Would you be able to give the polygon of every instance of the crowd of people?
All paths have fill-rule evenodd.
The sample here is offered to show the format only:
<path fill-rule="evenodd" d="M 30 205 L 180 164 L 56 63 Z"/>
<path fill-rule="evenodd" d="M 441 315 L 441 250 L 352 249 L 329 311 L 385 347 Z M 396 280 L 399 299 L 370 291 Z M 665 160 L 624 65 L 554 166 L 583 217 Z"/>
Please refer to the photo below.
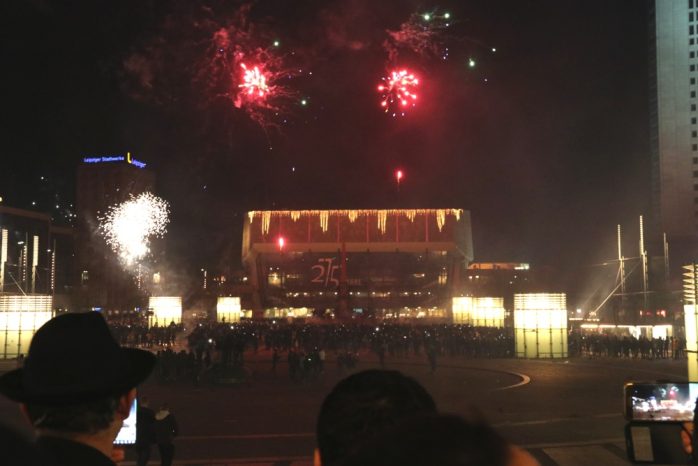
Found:
<path fill-rule="evenodd" d="M 593 358 L 605 357 L 633 359 L 679 359 L 685 357 L 686 343 L 685 338 L 672 337 L 664 338 L 648 338 L 644 336 L 637 337 L 626 335 L 571 332 L 568 339 L 569 351 L 570 356 L 581 356 Z"/>
<path fill-rule="evenodd" d="M 433 373 L 441 357 L 492 358 L 510 358 L 515 356 L 514 330 L 509 328 L 478 327 L 454 324 L 418 324 L 396 323 L 352 324 L 315 324 L 268 320 L 269 321 L 213 322 L 198 323 L 184 338 L 181 324 L 147 328 L 136 324 L 111 324 L 112 333 L 122 345 L 156 349 L 158 364 L 156 371 L 159 380 L 167 382 L 186 380 L 197 384 L 208 375 L 214 378 L 215 369 L 244 367 L 245 354 L 263 349 L 271 353 L 272 370 L 275 374 L 280 363 L 286 363 L 289 377 L 295 381 L 316 380 L 326 368 L 326 357 L 333 359 L 339 372 L 356 367 L 361 357 L 376 358 L 381 368 L 398 358 L 425 358 Z M 606 333 L 587 333 L 576 330 L 568 333 L 569 357 L 659 359 L 685 357 L 685 338 L 652 338 Z M 179 347 L 173 344 L 179 340 Z"/>
<path fill-rule="evenodd" d="M 239 360 L 247 349 L 256 351 L 261 347 L 287 352 L 293 349 L 307 353 L 319 348 L 336 353 L 350 352 L 355 353 L 364 350 L 370 350 L 377 354 L 382 352 L 391 357 L 421 356 L 432 347 L 436 347 L 439 354 L 455 356 L 459 355 L 471 357 L 511 357 L 513 350 L 513 333 L 510 329 L 479 327 L 464 325 L 434 324 L 429 325 L 380 323 L 376 324 L 322 324 L 290 323 L 273 321 L 259 322 L 200 324 L 188 337 L 189 347 L 197 353 L 202 353 L 211 345 L 220 352 L 224 362 Z"/>
<path fill-rule="evenodd" d="M 172 322 L 168 325 L 164 326 L 155 325 L 150 327 L 147 322 L 142 320 L 134 320 L 126 322 L 109 322 L 110 329 L 115 338 L 121 345 L 144 348 L 151 348 L 165 346 L 170 346 L 174 344 L 178 335 L 184 331 L 183 325 Z"/>
<path fill-rule="evenodd" d="M 233 323 L 199 323 L 182 339 L 182 325 L 146 328 L 136 324 L 109 324 L 115 339 L 125 346 L 149 348 L 156 352 L 158 363 L 155 372 L 159 380 L 166 382 L 186 380 L 197 384 L 208 376 L 214 376 L 215 369 L 244 367 L 245 352 L 257 353 L 261 348 L 271 352 L 272 370 L 275 374 L 281 361 L 287 364 L 289 378 L 295 381 L 315 380 L 325 369 L 325 358 L 331 354 L 339 371 L 351 370 L 357 366 L 361 355 L 373 355 L 383 368 L 392 358 L 425 357 L 434 371 L 440 356 L 460 356 L 480 358 L 504 358 L 513 356 L 513 332 L 505 329 L 439 324 L 426 325 L 394 324 L 385 323 L 368 325 L 290 323 L 283 321 L 244 321 Z"/>

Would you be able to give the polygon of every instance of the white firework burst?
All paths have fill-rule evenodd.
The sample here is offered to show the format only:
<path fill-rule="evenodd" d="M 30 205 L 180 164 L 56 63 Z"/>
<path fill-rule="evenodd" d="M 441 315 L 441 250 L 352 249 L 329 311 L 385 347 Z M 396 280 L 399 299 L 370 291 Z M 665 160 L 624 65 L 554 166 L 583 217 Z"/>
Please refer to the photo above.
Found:
<path fill-rule="evenodd" d="M 99 228 L 108 243 L 124 264 L 130 265 L 141 262 L 150 252 L 150 243 L 152 238 L 161 237 L 166 233 L 166 228 L 169 222 L 169 204 L 162 199 L 150 193 L 146 192 L 135 197 L 131 196 L 129 200 L 111 207 L 105 216 L 100 218 L 100 224 Z"/>

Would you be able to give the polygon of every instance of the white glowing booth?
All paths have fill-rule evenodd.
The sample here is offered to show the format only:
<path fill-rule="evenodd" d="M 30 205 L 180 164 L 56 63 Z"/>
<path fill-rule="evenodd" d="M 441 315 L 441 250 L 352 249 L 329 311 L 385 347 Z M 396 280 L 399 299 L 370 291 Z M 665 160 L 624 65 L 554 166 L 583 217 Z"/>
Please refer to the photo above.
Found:
<path fill-rule="evenodd" d="M 516 355 L 521 358 L 559 358 L 568 357 L 567 334 L 568 320 L 566 305 L 566 295 L 562 293 L 528 293 L 514 295 L 514 319 Z"/>
<path fill-rule="evenodd" d="M 503 303 L 503 298 L 487 297 L 454 297 L 452 304 L 453 323 L 458 324 L 466 324 L 474 326 L 493 327 L 504 327 L 505 315 L 505 311 Z"/>
<path fill-rule="evenodd" d="M 242 315 L 240 297 L 218 297 L 217 304 L 217 322 L 227 322 L 225 323 L 239 322 Z"/>
<path fill-rule="evenodd" d="M 153 316 L 149 316 L 149 326 L 166 326 L 173 322 L 177 324 L 181 323 L 182 319 L 182 306 L 181 297 L 166 297 L 161 296 L 157 297 L 149 297 L 149 309 L 153 312 Z"/>
<path fill-rule="evenodd" d="M 692 382 L 694 381 L 698 381 L 698 307 L 694 304 L 684 304 L 685 326 L 686 346 L 688 358 L 688 380 Z"/>
<path fill-rule="evenodd" d="M 0 359 L 15 358 L 21 354 L 26 354 L 33 336 L 37 329 L 53 317 L 52 309 L 53 303 L 52 295 L 0 295 Z"/>

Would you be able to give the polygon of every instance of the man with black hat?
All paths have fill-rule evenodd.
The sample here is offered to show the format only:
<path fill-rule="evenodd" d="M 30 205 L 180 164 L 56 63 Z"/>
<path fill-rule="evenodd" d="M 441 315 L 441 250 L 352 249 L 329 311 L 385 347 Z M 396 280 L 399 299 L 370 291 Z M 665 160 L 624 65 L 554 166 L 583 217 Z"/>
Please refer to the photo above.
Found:
<path fill-rule="evenodd" d="M 0 376 L 0 393 L 21 404 L 21 408 L 34 427 L 37 435 L 37 448 L 46 462 L 58 466 L 113 466 L 113 443 L 124 421 L 129 415 L 131 406 L 136 396 L 135 387 L 146 379 L 155 365 L 155 355 L 146 351 L 120 347 L 112 336 L 106 323 L 99 313 L 91 312 L 76 314 L 65 314 L 51 320 L 41 327 L 34 336 L 23 367 Z"/>

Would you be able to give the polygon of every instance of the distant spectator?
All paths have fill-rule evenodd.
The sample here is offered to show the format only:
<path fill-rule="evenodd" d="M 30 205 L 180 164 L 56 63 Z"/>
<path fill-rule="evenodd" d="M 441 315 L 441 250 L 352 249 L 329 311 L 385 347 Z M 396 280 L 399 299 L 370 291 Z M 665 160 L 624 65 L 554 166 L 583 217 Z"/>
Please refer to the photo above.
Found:
<path fill-rule="evenodd" d="M 175 447 L 173 440 L 179 434 L 178 425 L 174 416 L 169 410 L 169 406 L 163 403 L 158 411 L 155 415 L 154 430 L 155 442 L 157 443 L 161 459 L 161 466 L 170 466 L 173 460 Z"/>
<path fill-rule="evenodd" d="M 137 409 L 137 434 L 135 446 L 137 457 L 137 466 L 146 466 L 150 458 L 151 454 L 152 446 L 155 442 L 154 426 L 155 420 L 155 414 L 153 410 L 149 408 L 149 401 L 148 397 L 142 396 Z"/>

